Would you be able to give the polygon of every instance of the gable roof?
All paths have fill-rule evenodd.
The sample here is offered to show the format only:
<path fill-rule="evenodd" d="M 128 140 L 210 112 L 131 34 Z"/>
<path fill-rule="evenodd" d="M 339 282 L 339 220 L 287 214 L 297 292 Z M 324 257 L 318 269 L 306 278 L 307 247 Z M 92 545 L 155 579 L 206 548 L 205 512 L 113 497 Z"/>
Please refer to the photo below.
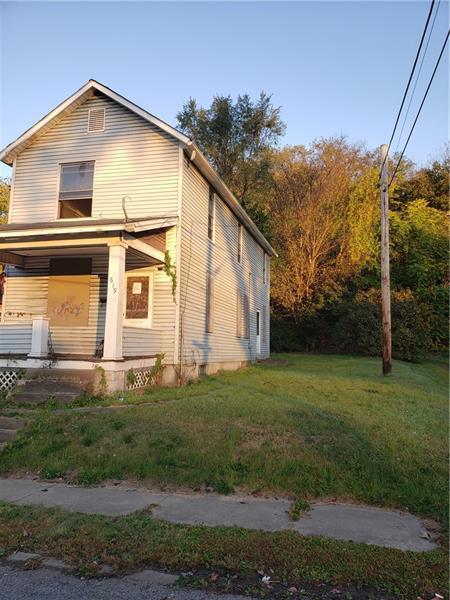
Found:
<path fill-rule="evenodd" d="M 269 255 L 276 255 L 275 251 L 237 200 L 226 185 L 212 167 L 195 143 L 188 137 L 178 130 L 96 80 L 90 79 L 87 83 L 46 115 L 0 152 L 0 160 L 11 166 L 18 155 L 38 138 L 75 110 L 88 99 L 92 97 L 98 92 L 113 100 L 171 136 L 179 143 L 190 159 L 238 218 L 247 228 L 253 236 Z"/>

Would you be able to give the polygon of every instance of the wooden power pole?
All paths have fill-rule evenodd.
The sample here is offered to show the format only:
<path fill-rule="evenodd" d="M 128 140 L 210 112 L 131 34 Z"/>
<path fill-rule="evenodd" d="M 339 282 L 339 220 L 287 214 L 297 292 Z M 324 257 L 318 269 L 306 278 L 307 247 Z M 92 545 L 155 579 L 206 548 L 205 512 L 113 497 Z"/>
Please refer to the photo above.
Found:
<path fill-rule="evenodd" d="M 388 146 L 384 143 L 381 147 L 382 172 L 381 173 L 381 274 L 382 312 L 382 341 L 383 345 L 382 358 L 382 367 L 383 375 L 390 375 L 392 370 L 392 351 L 391 328 L 391 308 L 390 285 L 390 267 L 389 244 L 389 218 L 388 179 L 388 165 L 387 154 Z"/>

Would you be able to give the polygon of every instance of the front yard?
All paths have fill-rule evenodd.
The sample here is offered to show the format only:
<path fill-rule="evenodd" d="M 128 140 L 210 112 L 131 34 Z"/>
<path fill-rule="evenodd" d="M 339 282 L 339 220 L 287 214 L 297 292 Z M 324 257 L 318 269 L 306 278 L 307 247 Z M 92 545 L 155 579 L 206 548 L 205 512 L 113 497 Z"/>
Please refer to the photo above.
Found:
<path fill-rule="evenodd" d="M 95 414 L 66 411 L 61 415 L 40 409 L 34 410 L 31 424 L 0 456 L 0 473 L 32 473 L 48 479 L 61 477 L 71 482 L 90 484 L 113 479 L 135 479 L 170 488 L 209 486 L 222 493 L 239 490 L 260 494 L 275 494 L 306 499 L 332 497 L 401 508 L 444 521 L 446 515 L 447 465 L 447 372 L 445 364 L 437 361 L 418 365 L 396 362 L 392 378 L 381 378 L 379 360 L 338 356 L 280 355 L 272 363 L 207 378 L 184 388 L 151 390 L 143 394 L 129 393 L 124 401 L 133 404 L 128 408 Z"/>
<path fill-rule="evenodd" d="M 99 413 L 83 413 L 67 410 L 57 414 L 50 408 L 37 408 L 28 414 L 30 423 L 0 455 L 0 473 L 4 476 L 15 474 L 35 474 L 47 479 L 62 478 L 70 482 L 92 484 L 108 480 L 126 479 L 165 489 L 199 489 L 210 487 L 221 493 L 236 491 L 265 495 L 279 495 L 302 501 L 328 497 L 404 509 L 438 520 L 445 525 L 448 513 L 447 490 L 447 366 L 438 360 L 418 365 L 396 362 L 392 378 L 382 378 L 378 359 L 337 356 L 277 355 L 271 362 L 233 373 L 223 373 L 182 388 L 129 393 L 123 401 L 130 406 Z M 444 592 L 447 581 L 447 559 L 444 550 L 416 553 L 301 536 L 292 532 L 268 533 L 227 528 L 190 527 L 160 522 L 146 512 L 116 519 L 67 514 L 60 511 L 0 505 L 0 545 L 9 552 L 17 548 L 40 551 L 67 559 L 92 572 L 100 562 L 109 564 L 119 571 L 151 564 L 172 568 L 206 568 L 221 574 L 238 573 L 243 577 L 262 569 L 297 585 L 326 583 L 341 586 L 364 586 L 389 594 L 348 592 L 347 598 L 433 597 L 434 591 Z M 117 398 L 102 401 L 102 405 L 117 403 Z M 3 413 L 14 413 L 14 409 L 4 405 Z"/>

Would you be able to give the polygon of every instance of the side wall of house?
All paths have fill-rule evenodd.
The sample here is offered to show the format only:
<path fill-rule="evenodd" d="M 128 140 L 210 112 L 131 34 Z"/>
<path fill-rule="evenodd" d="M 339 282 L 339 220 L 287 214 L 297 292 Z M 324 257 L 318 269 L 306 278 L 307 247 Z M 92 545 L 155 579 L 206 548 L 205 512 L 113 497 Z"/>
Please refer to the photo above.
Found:
<path fill-rule="evenodd" d="M 10 213 L 10 223 L 24 223 L 54 221 L 58 216 L 58 196 L 61 164 L 82 161 L 95 161 L 93 191 L 92 218 L 123 218 L 122 198 L 127 195 L 126 208 L 129 218 L 176 215 L 178 207 L 178 145 L 172 138 L 130 111 L 111 100 L 102 96 L 89 99 L 37 140 L 17 157 L 14 173 L 13 196 Z M 88 109 L 105 107 L 105 130 L 101 132 L 87 133 Z"/>
<path fill-rule="evenodd" d="M 261 312 L 261 357 L 269 357 L 269 260 L 267 259 L 267 282 L 263 283 L 263 271 L 264 251 L 247 230 L 243 231 L 242 263 L 238 263 L 238 220 L 222 199 L 216 195 L 215 210 L 215 238 L 213 243 L 208 238 L 208 211 L 209 185 L 193 164 L 184 157 L 183 166 L 183 186 L 181 220 L 181 263 L 180 292 L 181 352 L 186 362 L 200 364 L 256 360 L 256 310 Z M 248 338 L 237 337 L 238 290 L 247 295 L 249 299 L 250 334 Z M 207 287 L 208 273 L 210 273 L 214 291 L 212 332 L 207 332 Z"/>

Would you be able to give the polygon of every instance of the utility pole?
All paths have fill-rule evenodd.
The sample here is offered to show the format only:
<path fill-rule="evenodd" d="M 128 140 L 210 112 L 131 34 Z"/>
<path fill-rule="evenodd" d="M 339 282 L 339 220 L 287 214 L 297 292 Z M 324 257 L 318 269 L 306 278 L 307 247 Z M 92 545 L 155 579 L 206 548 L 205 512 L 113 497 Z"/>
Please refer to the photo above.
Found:
<path fill-rule="evenodd" d="M 387 376 L 391 374 L 392 368 L 392 351 L 391 328 L 391 309 L 390 286 L 390 267 L 389 244 L 389 216 L 388 179 L 388 163 L 387 156 L 388 146 L 384 143 L 381 147 L 382 172 L 381 173 L 381 184 L 380 188 L 381 192 L 381 282 L 382 304 L 382 336 L 383 340 L 382 361 L 382 367 L 383 375 Z"/>

